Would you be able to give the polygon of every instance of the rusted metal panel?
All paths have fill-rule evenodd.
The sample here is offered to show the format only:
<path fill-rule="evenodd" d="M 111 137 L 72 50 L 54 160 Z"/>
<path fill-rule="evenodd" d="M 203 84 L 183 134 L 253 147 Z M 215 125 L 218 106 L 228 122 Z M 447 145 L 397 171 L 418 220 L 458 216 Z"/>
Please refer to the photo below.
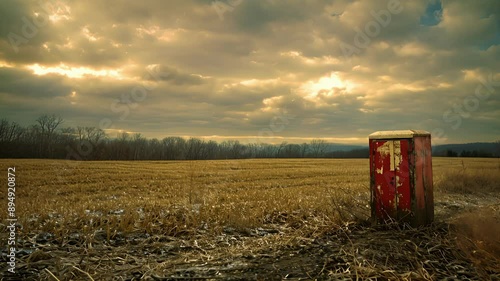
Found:
<path fill-rule="evenodd" d="M 423 131 L 405 130 L 400 131 L 376 132 L 370 136 L 370 179 L 371 195 L 372 217 L 381 220 L 393 219 L 406 222 L 414 226 L 432 222 L 433 218 L 432 169 L 430 134 Z"/>
<path fill-rule="evenodd" d="M 432 170 L 431 147 L 431 141 L 430 137 L 416 137 L 415 140 L 416 160 L 415 167 L 416 172 L 415 173 L 415 185 L 417 201 L 417 224 L 424 224 L 432 222 L 434 217 L 434 212 Z"/>

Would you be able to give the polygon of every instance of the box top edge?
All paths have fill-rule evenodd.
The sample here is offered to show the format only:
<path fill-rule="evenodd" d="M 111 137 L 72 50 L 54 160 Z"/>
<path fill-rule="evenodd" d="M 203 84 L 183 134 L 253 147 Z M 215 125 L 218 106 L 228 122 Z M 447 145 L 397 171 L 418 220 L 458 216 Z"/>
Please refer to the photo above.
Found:
<path fill-rule="evenodd" d="M 396 138 L 394 139 L 403 138 L 411 138 L 417 136 L 428 136 L 432 135 L 428 132 L 423 130 L 393 130 L 391 131 L 378 131 L 373 133 L 369 135 L 369 139 L 389 139 Z"/>

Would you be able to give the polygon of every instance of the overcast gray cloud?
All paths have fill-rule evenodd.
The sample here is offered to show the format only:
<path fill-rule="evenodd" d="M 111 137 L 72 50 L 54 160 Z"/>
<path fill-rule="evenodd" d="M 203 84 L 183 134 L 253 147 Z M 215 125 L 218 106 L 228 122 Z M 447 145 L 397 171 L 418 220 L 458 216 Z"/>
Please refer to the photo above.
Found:
<path fill-rule="evenodd" d="M 25 125 L 32 124 L 39 115 L 49 113 L 61 114 L 67 126 L 102 126 L 112 137 L 119 130 L 142 133 L 147 137 L 186 136 L 210 136 L 217 140 L 230 138 L 245 141 L 281 141 L 300 142 L 319 137 L 338 142 L 365 143 L 367 135 L 376 130 L 422 129 L 432 131 L 435 143 L 494 141 L 500 137 L 500 6 L 497 1 L 414 1 L 380 0 L 375 1 L 323 0 L 300 1 L 296 0 L 246 0 L 122 1 L 6 0 L 0 2 L 0 116 Z"/>

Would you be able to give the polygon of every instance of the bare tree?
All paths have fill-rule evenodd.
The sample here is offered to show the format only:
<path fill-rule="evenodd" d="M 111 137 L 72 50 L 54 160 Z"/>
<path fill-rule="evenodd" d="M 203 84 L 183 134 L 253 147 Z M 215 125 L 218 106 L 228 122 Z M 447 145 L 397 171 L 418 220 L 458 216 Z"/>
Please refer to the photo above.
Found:
<path fill-rule="evenodd" d="M 217 156 L 219 148 L 219 147 L 216 141 L 211 140 L 207 142 L 206 142 L 204 146 L 204 150 L 203 159 L 215 159 Z"/>
<path fill-rule="evenodd" d="M 127 132 L 123 132 L 119 134 L 118 134 L 117 138 L 115 142 L 116 143 L 116 147 L 115 156 L 117 160 L 128 160 L 130 157 L 130 145 L 129 147 L 130 136 Z"/>
<path fill-rule="evenodd" d="M 299 158 L 301 154 L 301 146 L 298 144 L 288 144 L 284 147 L 283 152 L 283 157 L 290 158 Z"/>
<path fill-rule="evenodd" d="M 180 137 L 167 137 L 162 140 L 162 159 L 175 160 L 180 160 L 185 159 L 186 149 L 186 140 Z"/>
<path fill-rule="evenodd" d="M 137 133 L 133 135 L 132 142 L 133 156 L 133 160 L 140 160 L 144 159 L 147 141 L 146 140 L 140 133 Z"/>
<path fill-rule="evenodd" d="M 241 159 L 243 152 L 244 154 L 245 146 L 241 144 L 238 140 L 234 140 L 236 141 L 230 141 L 230 158 L 235 159 Z"/>
<path fill-rule="evenodd" d="M 40 148 L 39 152 L 40 156 L 53 157 L 53 150 L 54 152 L 53 143 L 54 135 L 55 131 L 59 125 L 63 123 L 63 119 L 59 116 L 53 115 L 55 114 L 49 115 L 46 114 L 39 117 L 36 121 L 40 128 L 41 137 L 40 140 Z"/>
<path fill-rule="evenodd" d="M 92 146 L 96 147 L 105 137 L 106 135 L 104 131 L 102 129 L 94 127 L 85 127 L 85 135 L 86 139 L 90 142 Z"/>
<path fill-rule="evenodd" d="M 286 141 L 282 142 L 278 147 L 277 151 L 276 152 L 276 156 L 274 157 L 279 158 L 280 156 L 280 154 L 285 147 L 286 147 L 287 143 Z"/>
<path fill-rule="evenodd" d="M 319 157 L 324 156 L 328 146 L 328 144 L 325 140 L 319 139 L 313 139 L 310 144 L 310 147 L 312 154 L 313 157 Z"/>
<path fill-rule="evenodd" d="M 274 145 L 272 145 L 265 143 L 259 143 L 258 153 L 258 157 L 263 158 L 268 158 L 275 157 L 277 149 L 278 148 Z"/>
<path fill-rule="evenodd" d="M 75 131 L 76 134 L 78 138 L 78 142 L 82 143 L 85 139 L 85 127 L 79 126 L 78 125 Z"/>
<path fill-rule="evenodd" d="M 87 159 L 98 159 L 99 155 L 102 151 L 101 150 L 101 142 L 105 139 L 106 135 L 102 129 L 94 127 L 84 127 L 78 126 L 75 131 L 77 138 L 77 146 L 81 149 L 85 148 L 85 149 L 89 150 L 85 157 Z"/>
<path fill-rule="evenodd" d="M 219 144 L 220 154 L 220 158 L 225 159 L 229 158 L 229 152 L 231 148 L 232 145 L 231 144 L 229 141 L 224 141 Z"/>
<path fill-rule="evenodd" d="M 0 121 L 0 142 L 8 141 L 7 140 L 7 132 L 10 125 L 9 126 L 9 121 L 5 120 L 7 119 L 3 119 L 1 120 Z"/>
<path fill-rule="evenodd" d="M 3 118 L 0 122 L 0 142 L 14 142 L 19 139 L 24 132 L 24 130 L 20 125 L 15 122 L 10 122 Z"/>
<path fill-rule="evenodd" d="M 146 158 L 152 160 L 160 160 L 161 158 L 161 151 L 162 147 L 160 141 L 156 138 L 154 138 L 147 141 L 147 150 L 146 148 L 147 153 Z"/>
<path fill-rule="evenodd" d="M 56 153 L 56 158 L 59 158 L 63 156 L 67 156 L 68 154 L 68 147 L 74 147 L 76 142 L 76 129 L 72 127 L 65 127 L 67 128 L 62 128 L 60 129 L 60 133 L 56 135 L 54 142 L 55 149 Z"/>
<path fill-rule="evenodd" d="M 63 119 L 59 116 L 53 114 L 51 115 L 44 115 L 40 117 L 36 120 L 38 124 L 39 124 L 42 131 L 42 132 L 46 132 L 49 135 L 53 134 L 57 127 L 62 123 L 63 123 Z"/>
<path fill-rule="evenodd" d="M 187 141 L 186 146 L 186 158 L 190 160 L 197 160 L 201 158 L 201 154 L 203 145 L 203 141 L 197 138 L 191 138 Z"/>
<path fill-rule="evenodd" d="M 248 158 L 254 158 L 258 156 L 258 148 L 259 150 L 258 144 L 254 143 L 250 143 L 246 145 L 248 153 Z"/>
<path fill-rule="evenodd" d="M 74 140 L 76 135 L 76 129 L 72 127 L 61 128 L 61 134 L 69 139 Z"/>
<path fill-rule="evenodd" d="M 500 140 L 498 140 L 496 141 L 497 147 L 497 157 L 499 157 L 500 159 Z"/>
<path fill-rule="evenodd" d="M 302 143 L 300 146 L 300 157 L 304 158 L 305 156 L 306 158 L 307 153 L 309 148 L 307 143 Z"/>
<path fill-rule="evenodd" d="M 17 157 L 21 156 L 17 153 L 23 152 L 24 155 L 24 150 L 29 149 L 25 146 L 20 146 L 21 140 L 23 136 L 26 132 L 26 129 L 22 127 L 18 124 L 14 122 L 10 122 L 3 118 L 0 122 L 0 156 L 5 157 Z"/>
<path fill-rule="evenodd" d="M 230 159 L 238 159 L 243 157 L 246 149 L 246 146 L 240 143 L 239 141 L 235 140 L 226 140 L 219 144 L 220 154 L 221 158 Z"/>

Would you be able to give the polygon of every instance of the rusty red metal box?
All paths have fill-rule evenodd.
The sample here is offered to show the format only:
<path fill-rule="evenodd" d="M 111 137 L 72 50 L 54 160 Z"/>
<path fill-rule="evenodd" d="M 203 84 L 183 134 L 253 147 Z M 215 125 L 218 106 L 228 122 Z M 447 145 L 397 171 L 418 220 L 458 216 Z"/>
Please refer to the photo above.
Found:
<path fill-rule="evenodd" d="M 371 210 L 372 218 L 381 221 L 393 220 L 410 224 L 412 226 L 424 225 L 432 222 L 434 217 L 431 145 L 431 136 L 429 132 L 418 130 L 400 130 L 398 131 L 380 131 L 369 135 L 370 165 Z"/>

